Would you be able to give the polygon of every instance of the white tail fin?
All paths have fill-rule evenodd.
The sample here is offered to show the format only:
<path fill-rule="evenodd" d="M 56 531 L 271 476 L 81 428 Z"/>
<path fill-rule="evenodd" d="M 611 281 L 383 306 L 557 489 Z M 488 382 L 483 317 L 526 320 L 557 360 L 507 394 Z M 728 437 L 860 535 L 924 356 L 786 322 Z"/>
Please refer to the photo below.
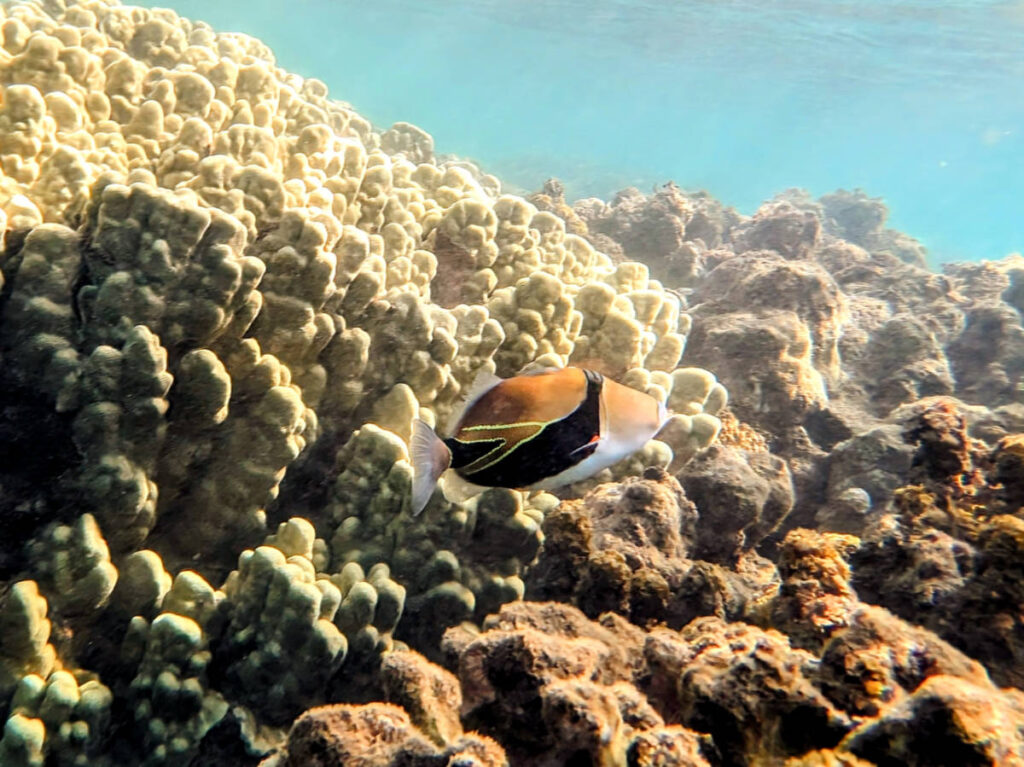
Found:
<path fill-rule="evenodd" d="M 451 460 L 450 450 L 428 425 L 418 418 L 414 423 L 410 446 L 410 453 L 414 471 L 411 500 L 411 511 L 413 516 L 419 515 L 430 500 L 439 477 L 449 467 Z"/>

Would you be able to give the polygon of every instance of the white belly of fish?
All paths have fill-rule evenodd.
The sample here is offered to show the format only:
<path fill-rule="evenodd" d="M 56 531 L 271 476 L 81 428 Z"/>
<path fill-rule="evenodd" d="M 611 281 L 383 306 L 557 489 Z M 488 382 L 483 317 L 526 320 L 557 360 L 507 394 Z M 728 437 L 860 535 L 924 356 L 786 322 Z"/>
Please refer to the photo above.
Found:
<path fill-rule="evenodd" d="M 612 440 L 604 439 L 598 443 L 598 447 L 591 455 L 579 463 L 557 474 L 530 485 L 525 489 L 534 490 L 550 490 L 565 486 L 588 478 L 604 469 L 609 467 L 642 448 L 644 443 L 638 445 L 617 443 Z"/>

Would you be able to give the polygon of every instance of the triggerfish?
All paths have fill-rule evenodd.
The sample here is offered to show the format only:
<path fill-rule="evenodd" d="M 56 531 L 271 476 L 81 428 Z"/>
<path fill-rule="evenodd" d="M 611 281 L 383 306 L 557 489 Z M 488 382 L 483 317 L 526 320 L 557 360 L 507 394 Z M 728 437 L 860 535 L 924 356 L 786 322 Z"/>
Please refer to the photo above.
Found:
<path fill-rule="evenodd" d="M 522 489 L 552 489 L 585 479 L 636 451 L 659 431 L 669 416 L 663 403 L 651 396 L 611 380 L 594 371 L 569 366 L 565 368 L 544 368 L 504 379 L 483 373 L 472 385 L 460 411 L 453 414 L 450 436 L 442 439 L 424 421 L 416 420 L 410 449 L 414 472 L 411 506 L 413 515 L 419 514 L 429 501 L 439 477 L 449 468 L 467 482 L 480 486 Z"/>

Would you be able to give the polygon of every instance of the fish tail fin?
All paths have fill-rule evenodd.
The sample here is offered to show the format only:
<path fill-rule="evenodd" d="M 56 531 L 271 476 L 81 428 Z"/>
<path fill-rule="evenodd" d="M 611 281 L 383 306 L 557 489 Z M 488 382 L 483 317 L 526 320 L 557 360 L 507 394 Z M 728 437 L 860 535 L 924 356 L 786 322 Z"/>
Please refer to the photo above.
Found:
<path fill-rule="evenodd" d="M 410 443 L 410 454 L 414 471 L 411 498 L 411 511 L 413 516 L 418 516 L 429 502 L 439 478 L 451 463 L 451 452 L 430 426 L 421 420 L 416 418 Z"/>

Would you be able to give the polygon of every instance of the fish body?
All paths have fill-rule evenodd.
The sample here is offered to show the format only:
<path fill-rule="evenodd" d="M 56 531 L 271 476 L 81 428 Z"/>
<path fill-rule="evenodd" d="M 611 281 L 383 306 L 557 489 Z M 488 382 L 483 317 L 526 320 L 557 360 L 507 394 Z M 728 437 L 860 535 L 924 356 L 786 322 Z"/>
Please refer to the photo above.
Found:
<path fill-rule="evenodd" d="M 414 470 L 412 510 L 416 515 L 425 507 L 441 474 L 450 467 L 463 480 L 478 486 L 524 489 L 551 489 L 585 479 L 639 449 L 660 430 L 667 417 L 665 406 L 653 397 L 620 384 L 590 370 L 571 367 L 559 369 L 547 368 L 502 380 L 489 375 L 474 384 L 461 412 L 455 414 L 451 436 L 441 439 L 424 422 L 417 421 L 411 447 Z"/>

